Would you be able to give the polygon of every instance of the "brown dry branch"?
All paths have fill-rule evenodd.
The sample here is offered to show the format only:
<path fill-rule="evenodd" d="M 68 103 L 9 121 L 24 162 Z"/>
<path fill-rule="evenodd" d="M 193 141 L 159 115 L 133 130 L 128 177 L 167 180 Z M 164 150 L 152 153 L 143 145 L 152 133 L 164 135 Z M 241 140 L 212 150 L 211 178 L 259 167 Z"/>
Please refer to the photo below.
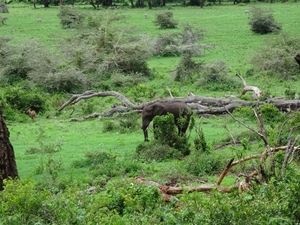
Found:
<path fill-rule="evenodd" d="M 216 190 L 222 193 L 228 193 L 236 189 L 237 189 L 241 192 L 247 191 L 251 189 L 252 185 L 251 180 L 255 180 L 258 185 L 262 183 L 255 177 L 260 174 L 258 170 L 254 171 L 248 175 L 245 175 L 245 178 L 239 182 L 232 185 L 228 187 L 224 187 L 220 186 L 223 179 L 230 170 L 233 167 L 240 164 L 250 160 L 255 159 L 253 158 L 260 159 L 264 155 L 267 157 L 274 154 L 279 151 L 287 151 L 288 146 L 283 146 L 279 147 L 271 148 L 263 153 L 251 155 L 236 161 L 235 162 L 233 157 L 226 166 L 215 184 L 202 184 L 199 186 L 194 187 L 188 186 L 180 187 L 176 186 L 176 187 L 166 185 L 162 185 L 154 181 L 145 180 L 143 177 L 136 177 L 135 180 L 139 183 L 145 184 L 146 185 L 153 186 L 157 187 L 162 194 L 166 195 L 165 197 L 166 201 L 170 199 L 168 195 L 172 195 L 181 194 L 184 192 L 211 192 L 212 190 Z M 294 146 L 293 151 L 300 150 L 300 146 Z"/>
<path fill-rule="evenodd" d="M 218 182 L 217 180 L 216 185 L 219 185 L 217 186 L 221 185 L 221 183 L 223 179 L 229 171 L 232 166 L 232 165 L 234 158 L 232 158 L 227 165 L 219 177 Z"/>

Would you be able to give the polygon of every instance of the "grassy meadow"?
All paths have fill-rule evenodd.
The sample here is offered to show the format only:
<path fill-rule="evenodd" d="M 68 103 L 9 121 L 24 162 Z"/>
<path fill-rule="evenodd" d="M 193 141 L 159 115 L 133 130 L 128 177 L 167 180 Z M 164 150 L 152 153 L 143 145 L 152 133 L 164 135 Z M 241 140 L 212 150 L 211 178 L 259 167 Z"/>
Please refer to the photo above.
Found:
<path fill-rule="evenodd" d="M 221 5 L 209 6 L 203 8 L 191 7 L 184 8 L 177 6 L 169 7 L 180 24 L 187 23 L 205 30 L 204 43 L 214 44 L 214 48 L 205 51 L 204 57 L 199 60 L 210 61 L 225 61 L 233 77 L 238 70 L 243 76 L 251 67 L 250 60 L 256 49 L 260 48 L 267 41 L 276 37 L 276 35 L 260 35 L 252 33 L 248 24 L 250 15 L 245 14 L 245 10 L 255 6 L 272 9 L 276 20 L 281 23 L 284 31 L 296 36 L 300 36 L 300 31 L 296 25 L 299 11 L 297 3 L 284 3 L 266 4 L 256 3 L 236 5 L 226 3 Z M 34 172 L 37 167 L 46 160 L 44 155 L 31 155 L 26 153 L 27 150 L 38 145 L 38 138 L 41 133 L 45 133 L 45 141 L 61 146 L 61 151 L 56 152 L 55 157 L 63 162 L 65 173 L 71 173 L 69 166 L 73 160 L 80 159 L 87 152 L 92 152 L 101 150 L 114 152 L 123 156 L 133 153 L 137 145 L 143 141 L 142 131 L 137 129 L 134 133 L 108 133 L 102 132 L 102 122 L 95 120 L 74 123 L 68 122 L 68 114 L 70 109 L 66 108 L 60 117 L 47 120 L 44 115 L 38 115 L 36 121 L 32 124 L 28 116 L 25 123 L 15 123 L 11 122 L 8 124 L 11 134 L 11 140 L 15 150 L 18 168 L 21 177 L 35 177 Z M 30 39 L 35 39 L 39 43 L 52 49 L 56 47 L 57 39 L 71 35 L 75 31 L 68 29 L 62 29 L 57 15 L 59 11 L 59 7 L 51 7 L 47 9 L 39 7 L 35 10 L 31 5 L 10 5 L 9 13 L 5 15 L 8 19 L 4 25 L 0 27 L 1 36 L 10 37 L 13 43 L 18 44 Z M 216 92 L 210 93 L 202 89 L 192 90 L 185 86 L 179 86 L 170 80 L 170 72 L 178 62 L 178 57 L 155 57 L 149 60 L 150 67 L 162 77 L 159 89 L 167 85 L 179 96 L 185 96 L 189 90 L 198 95 L 217 97 L 225 95 L 223 93 Z M 127 17 L 122 26 L 134 27 L 139 34 L 148 34 L 155 36 L 169 30 L 161 30 L 154 26 L 153 22 L 156 12 L 167 9 L 154 8 L 153 10 L 120 8 L 121 9 L 111 9 L 112 13 L 117 10 Z M 216 143 L 228 135 L 223 126 L 228 123 L 225 118 L 206 119 L 202 118 L 201 123 L 208 143 Z M 299 86 L 297 82 L 287 81 L 283 83 L 275 83 L 271 77 L 247 77 L 249 83 L 259 86 L 262 90 L 271 89 L 274 96 L 284 95 L 284 90 L 289 86 L 299 91 Z M 91 7 L 74 6 L 81 9 L 85 13 L 102 13 L 104 9 L 94 11 Z M 85 115 L 80 109 L 83 103 L 79 103 L 74 115 L 79 117 Z M 234 124 L 231 128 L 238 130 L 243 129 L 240 125 Z M 103 106 L 104 99 L 98 99 L 99 105 Z M 37 22 L 35 18 L 42 18 L 42 23 Z M 164 98 L 169 96 L 166 90 Z M 101 106 L 95 110 L 101 112 Z M 143 17 L 146 12 L 149 18 Z"/>
<path fill-rule="evenodd" d="M 111 182 L 125 180 L 131 176 L 144 176 L 148 179 L 156 181 L 163 184 L 169 182 L 173 176 L 182 182 L 185 175 L 180 173 L 181 167 L 184 162 L 179 160 L 145 163 L 133 158 L 137 147 L 144 142 L 140 116 L 135 119 L 139 123 L 134 129 L 123 132 L 113 131 L 104 131 L 107 121 L 121 122 L 122 117 L 91 119 L 81 122 L 68 122 L 71 117 L 81 118 L 87 114 L 84 109 L 88 104 L 89 99 L 78 103 L 74 114 L 70 116 L 73 106 L 65 108 L 59 116 L 53 116 L 58 108 L 52 105 L 48 112 L 38 114 L 34 122 L 25 114 L 22 122 L 7 121 L 7 125 L 10 132 L 10 140 L 14 148 L 18 171 L 21 179 L 29 179 L 38 184 L 49 183 L 54 176 L 52 172 L 58 173 L 56 178 L 62 183 L 77 184 L 82 189 L 86 189 L 91 185 L 98 184 L 95 178 L 86 167 L 74 167 L 74 163 L 84 159 L 87 153 L 95 153 L 101 151 L 107 152 L 117 156 L 117 161 L 121 163 L 120 170 L 126 171 L 126 166 L 121 164 L 128 161 L 139 168 L 131 174 L 124 172 L 124 176 L 115 177 Z M 228 67 L 229 75 L 235 78 L 236 71 L 246 78 L 247 83 L 268 91 L 275 96 L 283 96 L 286 89 L 291 88 L 300 94 L 299 81 L 281 80 L 266 76 L 255 75 L 246 77 L 246 73 L 252 68 L 250 61 L 255 52 L 267 42 L 276 38 L 277 34 L 260 35 L 251 33 L 249 23 L 249 15 L 244 12 L 255 6 L 272 9 L 275 20 L 282 24 L 282 31 L 296 37 L 300 37 L 299 20 L 299 2 L 276 3 L 272 4 L 254 2 L 249 4 L 234 5 L 226 2 L 220 5 L 206 6 L 201 9 L 197 7 L 191 7 L 169 6 L 165 8 L 144 9 L 133 9 L 122 7 L 115 9 L 109 9 L 113 14 L 116 10 L 125 16 L 125 20 L 118 25 L 136 29 L 136 34 L 148 34 L 154 37 L 162 33 L 171 31 L 158 29 L 153 23 L 156 13 L 163 10 L 172 10 L 174 18 L 179 21 L 179 25 L 186 23 L 205 30 L 203 43 L 210 44 L 215 47 L 204 51 L 204 56 L 196 58 L 205 62 L 224 61 Z M 40 6 L 35 10 L 32 5 L 22 4 L 9 5 L 9 13 L 4 15 L 7 19 L 4 25 L 0 25 L 0 37 L 11 37 L 11 43 L 18 45 L 32 39 L 54 51 L 58 45 L 60 39 L 74 34 L 75 30 L 62 28 L 58 17 L 59 7 L 51 7 L 47 9 Z M 165 89 L 166 85 L 171 89 L 174 96 L 186 97 L 189 91 L 200 96 L 220 97 L 226 94 L 237 95 L 237 91 L 227 92 L 217 91 L 213 92 L 176 83 L 171 79 L 170 71 L 174 69 L 179 61 L 180 57 L 152 57 L 148 62 L 149 66 L 157 75 L 158 79 L 151 80 L 146 85 L 159 89 L 162 97 L 170 97 Z M 214 116 L 207 118 L 195 115 L 196 124 L 202 128 L 207 143 L 213 149 L 213 153 L 228 161 L 241 150 L 242 146 L 225 148 L 221 150 L 214 150 L 214 146 L 225 140 L 230 140 L 230 136 L 225 126 L 230 130 L 231 134 L 236 135 L 246 132 L 246 128 L 226 116 Z M 93 111 L 100 113 L 109 108 L 116 99 L 110 97 L 93 99 Z M 93 10 L 89 5 L 80 6 L 74 5 L 84 13 L 91 14 L 101 13 L 108 9 Z M 247 154 L 261 152 L 266 148 L 261 140 L 258 144 L 250 145 Z M 232 185 L 236 177 L 229 174 L 221 185 L 227 186 Z M 215 174 L 198 178 L 214 183 L 219 174 Z M 245 118 L 241 118 L 252 127 L 257 130 L 259 125 Z M 130 90 L 126 93 L 116 89 L 134 102 Z M 35 152 L 36 149 L 48 149 L 52 149 L 52 153 L 42 152 Z M 196 133 L 194 129 L 190 135 L 191 145 Z M 152 127 L 148 136 L 153 139 Z M 37 22 L 36 18 L 41 18 L 43 22 Z M 66 93 L 64 102 L 70 97 Z M 195 184 L 191 179 L 186 181 Z M 52 115 L 47 120 L 46 115 Z M 155 99 L 143 99 L 149 101 Z"/>

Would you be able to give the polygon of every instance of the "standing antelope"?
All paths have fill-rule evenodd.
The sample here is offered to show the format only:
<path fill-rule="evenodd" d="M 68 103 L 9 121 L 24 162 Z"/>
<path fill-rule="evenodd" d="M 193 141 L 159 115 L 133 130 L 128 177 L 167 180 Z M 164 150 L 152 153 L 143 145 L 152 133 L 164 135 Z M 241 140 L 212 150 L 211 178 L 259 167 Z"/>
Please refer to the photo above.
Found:
<path fill-rule="evenodd" d="M 32 120 L 33 122 L 36 115 L 36 111 L 35 110 L 31 110 L 31 108 L 27 108 L 29 109 L 26 111 L 28 115 L 29 115 Z"/>
<path fill-rule="evenodd" d="M 40 18 L 36 18 L 37 22 L 42 22 L 42 19 Z"/>

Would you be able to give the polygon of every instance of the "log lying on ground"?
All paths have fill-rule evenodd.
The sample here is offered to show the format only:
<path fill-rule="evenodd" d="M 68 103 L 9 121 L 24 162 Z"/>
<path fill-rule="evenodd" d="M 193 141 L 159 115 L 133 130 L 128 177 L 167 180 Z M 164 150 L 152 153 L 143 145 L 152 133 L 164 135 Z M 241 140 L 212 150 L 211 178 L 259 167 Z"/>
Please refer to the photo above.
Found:
<path fill-rule="evenodd" d="M 127 98 L 123 95 L 117 92 L 113 91 L 102 92 L 91 90 L 92 91 L 87 91 L 81 94 L 75 94 L 58 109 L 58 113 L 68 106 L 76 104 L 80 101 L 95 97 L 114 97 L 118 99 L 121 103 L 121 105 L 107 110 L 101 113 L 96 114 L 94 113 L 91 115 L 81 119 L 74 119 L 70 121 L 81 121 L 86 119 L 98 117 L 99 118 L 111 116 L 117 113 L 121 114 L 130 111 L 141 112 L 144 107 L 149 104 L 156 102 L 172 102 L 181 101 L 187 103 L 192 110 L 197 114 L 205 114 L 218 115 L 226 113 L 231 112 L 238 107 L 245 106 L 250 106 L 268 104 L 272 104 L 280 110 L 288 112 L 291 111 L 295 111 L 300 109 L 300 100 L 291 100 L 275 99 L 275 98 L 264 101 L 258 101 L 254 102 L 243 100 L 237 100 L 222 98 L 217 98 L 200 96 L 192 95 L 185 97 L 175 97 L 155 100 L 147 102 L 137 105 L 133 103 Z"/>

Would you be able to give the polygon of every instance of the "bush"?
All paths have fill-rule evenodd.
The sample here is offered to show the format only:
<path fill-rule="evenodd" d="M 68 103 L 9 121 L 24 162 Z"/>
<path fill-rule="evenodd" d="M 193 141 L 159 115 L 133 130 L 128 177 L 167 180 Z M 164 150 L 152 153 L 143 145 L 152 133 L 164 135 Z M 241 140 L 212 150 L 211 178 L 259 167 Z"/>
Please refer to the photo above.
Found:
<path fill-rule="evenodd" d="M 150 162 L 154 162 L 152 161 L 158 162 L 162 162 L 168 159 L 172 159 L 176 158 L 177 159 L 183 156 L 178 151 L 166 144 L 161 144 L 161 143 L 157 141 L 153 141 L 149 143 L 147 143 L 139 144 L 136 149 L 136 158 L 143 161 Z"/>
<path fill-rule="evenodd" d="M 224 161 L 221 156 L 216 156 L 210 153 L 205 152 L 205 153 L 197 151 L 197 152 L 192 153 L 189 157 L 185 159 L 185 164 L 187 172 L 188 172 L 193 175 L 198 176 L 213 175 L 213 174 L 221 172 L 223 170 L 226 163 Z"/>
<path fill-rule="evenodd" d="M 0 61 L 1 70 L 0 71 L 0 80 L 6 83 L 14 85 L 19 82 L 23 82 L 27 80 L 32 81 L 32 84 L 42 87 L 46 89 L 54 90 L 61 89 L 63 85 L 61 84 L 53 83 L 53 71 L 60 71 L 65 70 L 64 72 L 68 73 L 65 68 L 58 69 L 61 62 L 63 65 L 62 57 L 51 53 L 45 48 L 40 45 L 33 40 L 31 40 L 20 46 L 14 46 L 9 44 L 9 40 L 0 37 L 0 51 L 3 55 L 3 57 Z M 63 78 L 62 82 L 67 82 L 64 74 L 56 74 L 56 80 L 59 80 Z M 67 76 L 70 76 L 70 80 L 74 79 L 73 71 L 71 70 Z M 76 78 L 74 84 L 76 89 L 76 82 Z M 85 82 L 82 81 L 81 84 Z"/>
<path fill-rule="evenodd" d="M 284 121 L 285 117 L 278 108 L 277 108 L 272 104 L 265 104 L 260 106 L 260 110 L 262 114 L 263 120 L 263 122 L 269 123 L 273 123 L 277 124 Z"/>
<path fill-rule="evenodd" d="M 58 17 L 59 17 L 61 21 L 60 22 L 64 29 L 65 28 L 75 28 L 80 24 L 82 23 L 85 17 L 82 14 L 75 10 L 67 7 L 61 7 L 59 14 L 58 12 Z"/>
<path fill-rule="evenodd" d="M 280 25 L 277 23 L 276 23 L 271 10 L 262 9 L 257 7 L 254 7 L 251 11 L 252 14 L 249 23 L 251 27 L 251 30 L 255 33 L 261 34 L 265 34 L 281 30 L 281 25 Z"/>
<path fill-rule="evenodd" d="M 162 29 L 169 29 L 176 28 L 178 24 L 178 21 L 174 20 L 173 17 L 173 12 L 171 11 L 164 11 L 156 14 L 156 18 L 154 22 L 155 25 L 160 27 Z"/>
<path fill-rule="evenodd" d="M 255 70 L 261 73 L 262 72 L 269 75 L 284 79 L 292 78 L 295 79 L 298 75 L 300 71 L 299 66 L 295 61 L 294 57 L 297 55 L 300 48 L 300 38 L 290 36 L 289 34 L 283 33 L 274 39 L 266 41 L 263 47 L 257 51 L 257 53 L 253 56 L 251 61 Z"/>
<path fill-rule="evenodd" d="M 203 152 L 210 152 L 211 149 L 209 147 L 206 142 L 204 134 L 201 128 L 197 127 L 199 128 L 196 128 L 196 133 L 197 135 L 194 140 L 194 143 L 196 151 Z"/>
<path fill-rule="evenodd" d="M 5 0 L 0 0 L 0 13 L 8 13 L 9 11 L 7 5 L 5 4 Z"/>
<path fill-rule="evenodd" d="M 46 108 L 46 101 L 44 96 L 40 93 L 33 89 L 25 89 L 18 87 L 12 87 L 5 90 L 3 97 L 5 100 L 5 102 L 11 109 L 19 111 L 21 113 L 25 113 L 28 108 L 34 109 L 37 112 L 45 112 Z"/>
<path fill-rule="evenodd" d="M 62 47 L 64 54 L 70 57 L 70 61 L 80 70 L 87 74 L 98 74 L 94 81 L 99 82 L 100 78 L 103 85 L 103 80 L 108 80 L 112 74 L 116 81 L 116 85 L 123 84 L 132 81 L 136 83 L 142 80 L 141 77 L 150 77 L 153 75 L 150 70 L 147 63 L 148 58 L 152 55 L 151 51 L 152 47 L 152 43 L 149 36 L 145 35 L 136 36 L 133 29 L 129 27 L 124 28 L 117 25 L 116 23 L 124 19 L 124 17 L 119 16 L 116 11 L 112 12 L 109 10 L 100 14 L 95 17 L 90 18 L 87 24 L 82 25 L 80 30 L 78 30 L 78 35 L 73 36 L 70 40 L 66 40 L 65 44 Z M 121 79 L 117 80 L 115 75 L 124 74 L 129 80 Z"/>
<path fill-rule="evenodd" d="M 228 76 L 225 63 L 222 61 L 218 61 L 210 64 L 206 64 L 202 66 L 201 71 L 197 74 L 198 80 L 195 84 L 197 86 L 201 88 L 204 88 L 211 91 L 226 91 L 230 90 L 231 91 L 240 87 L 239 83 L 234 79 Z"/>
<path fill-rule="evenodd" d="M 50 72 L 42 74 L 37 75 L 35 74 L 30 75 L 30 78 L 36 85 L 41 87 L 45 89 L 49 92 L 72 93 L 77 93 L 82 91 L 86 89 L 87 85 L 87 76 L 81 71 L 73 67 L 71 68 L 65 68 L 58 70 L 54 72 Z"/>
<path fill-rule="evenodd" d="M 168 115 L 162 116 L 157 116 L 153 119 L 154 129 L 154 136 L 160 143 L 165 144 L 179 151 L 180 154 L 184 156 L 189 155 L 190 151 L 190 144 L 188 143 L 188 139 L 186 135 L 180 136 L 178 134 L 177 127 L 175 126 L 174 119 L 174 115 L 169 113 Z M 185 118 L 179 118 L 180 121 L 180 119 L 185 120 Z M 182 121 L 183 123 L 184 125 L 184 121 Z"/>
<path fill-rule="evenodd" d="M 181 82 L 188 81 L 193 81 L 194 79 L 193 75 L 197 73 L 203 69 L 203 63 L 201 62 L 196 62 L 192 59 L 192 55 L 190 54 L 183 54 L 174 72 L 174 80 L 177 81 Z"/>
<path fill-rule="evenodd" d="M 235 108 L 232 114 L 236 117 L 243 119 L 243 121 L 247 120 L 252 121 L 256 121 L 256 118 L 254 113 L 251 107 L 247 106 L 241 106 L 236 108 Z"/>
<path fill-rule="evenodd" d="M 156 38 L 154 45 L 154 55 L 165 56 L 177 56 L 183 54 L 189 54 L 193 56 L 201 56 L 203 52 L 203 49 L 207 49 L 211 46 L 204 44 L 197 43 L 203 39 L 204 35 L 203 36 L 204 31 L 201 29 L 191 27 L 189 24 L 183 24 L 183 32 L 177 32 L 161 34 Z"/>

